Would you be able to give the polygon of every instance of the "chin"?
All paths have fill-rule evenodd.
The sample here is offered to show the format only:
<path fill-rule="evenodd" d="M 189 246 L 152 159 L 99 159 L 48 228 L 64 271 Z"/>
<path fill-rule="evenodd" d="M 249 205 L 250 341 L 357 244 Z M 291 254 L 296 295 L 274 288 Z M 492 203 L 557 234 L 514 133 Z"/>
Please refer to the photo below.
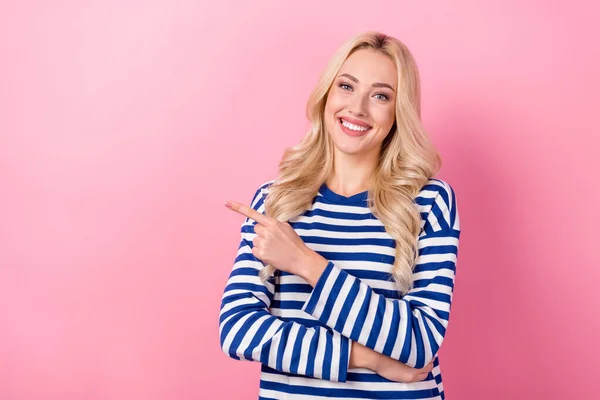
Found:
<path fill-rule="evenodd" d="M 349 155 L 361 153 L 363 149 L 362 146 L 356 146 L 355 144 L 339 142 L 334 141 L 334 145 L 337 150 L 345 154 L 349 154 Z"/>

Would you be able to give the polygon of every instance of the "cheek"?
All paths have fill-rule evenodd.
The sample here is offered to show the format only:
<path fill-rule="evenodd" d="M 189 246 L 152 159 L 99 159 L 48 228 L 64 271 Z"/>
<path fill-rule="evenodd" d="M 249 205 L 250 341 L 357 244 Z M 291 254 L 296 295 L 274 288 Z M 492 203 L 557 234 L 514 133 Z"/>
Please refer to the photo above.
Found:
<path fill-rule="evenodd" d="M 391 128 L 395 120 L 395 109 L 392 107 L 388 108 L 390 109 L 380 110 L 377 114 L 376 118 L 377 124 L 387 129 L 387 128 Z"/>
<path fill-rule="evenodd" d="M 343 97 L 339 95 L 334 92 L 331 92 L 327 98 L 326 109 L 333 113 L 337 113 L 345 107 L 345 102 Z"/>
<path fill-rule="evenodd" d="M 340 101 L 339 97 L 334 95 L 330 95 L 327 99 L 325 106 L 324 115 L 325 123 L 328 128 L 332 128 L 335 124 L 336 120 L 336 116 L 344 107 Z"/>

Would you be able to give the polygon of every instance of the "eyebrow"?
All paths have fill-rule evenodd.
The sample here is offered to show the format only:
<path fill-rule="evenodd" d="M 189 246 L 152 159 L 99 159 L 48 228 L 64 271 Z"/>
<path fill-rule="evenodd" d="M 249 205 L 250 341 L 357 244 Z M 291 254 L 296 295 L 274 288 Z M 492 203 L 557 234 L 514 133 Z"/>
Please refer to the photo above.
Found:
<path fill-rule="evenodd" d="M 372 87 L 385 87 L 390 89 L 395 92 L 395 91 L 392 86 L 388 85 L 390 84 L 377 82 L 372 84 Z M 359 80 L 355 77 L 349 74 L 345 73 L 343 74 L 341 74 L 340 77 L 346 77 L 351 80 L 355 82 L 355 83 L 359 83 Z"/>

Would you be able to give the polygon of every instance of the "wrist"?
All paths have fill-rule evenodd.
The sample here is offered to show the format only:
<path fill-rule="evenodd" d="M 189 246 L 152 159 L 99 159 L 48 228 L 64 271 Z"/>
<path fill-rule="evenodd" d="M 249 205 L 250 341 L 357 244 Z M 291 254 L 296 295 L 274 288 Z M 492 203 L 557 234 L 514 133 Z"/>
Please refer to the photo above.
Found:
<path fill-rule="evenodd" d="M 328 264 L 329 261 L 311 249 L 300 266 L 298 275 L 314 287 Z"/>

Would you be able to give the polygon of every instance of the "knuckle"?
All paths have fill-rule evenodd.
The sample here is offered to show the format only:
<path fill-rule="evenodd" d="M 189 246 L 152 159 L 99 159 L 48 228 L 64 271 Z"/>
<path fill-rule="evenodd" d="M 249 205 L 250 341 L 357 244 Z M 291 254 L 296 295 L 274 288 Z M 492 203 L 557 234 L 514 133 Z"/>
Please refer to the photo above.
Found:
<path fill-rule="evenodd" d="M 280 223 L 277 219 L 271 218 L 268 219 L 269 225 L 272 228 L 278 227 Z"/>

